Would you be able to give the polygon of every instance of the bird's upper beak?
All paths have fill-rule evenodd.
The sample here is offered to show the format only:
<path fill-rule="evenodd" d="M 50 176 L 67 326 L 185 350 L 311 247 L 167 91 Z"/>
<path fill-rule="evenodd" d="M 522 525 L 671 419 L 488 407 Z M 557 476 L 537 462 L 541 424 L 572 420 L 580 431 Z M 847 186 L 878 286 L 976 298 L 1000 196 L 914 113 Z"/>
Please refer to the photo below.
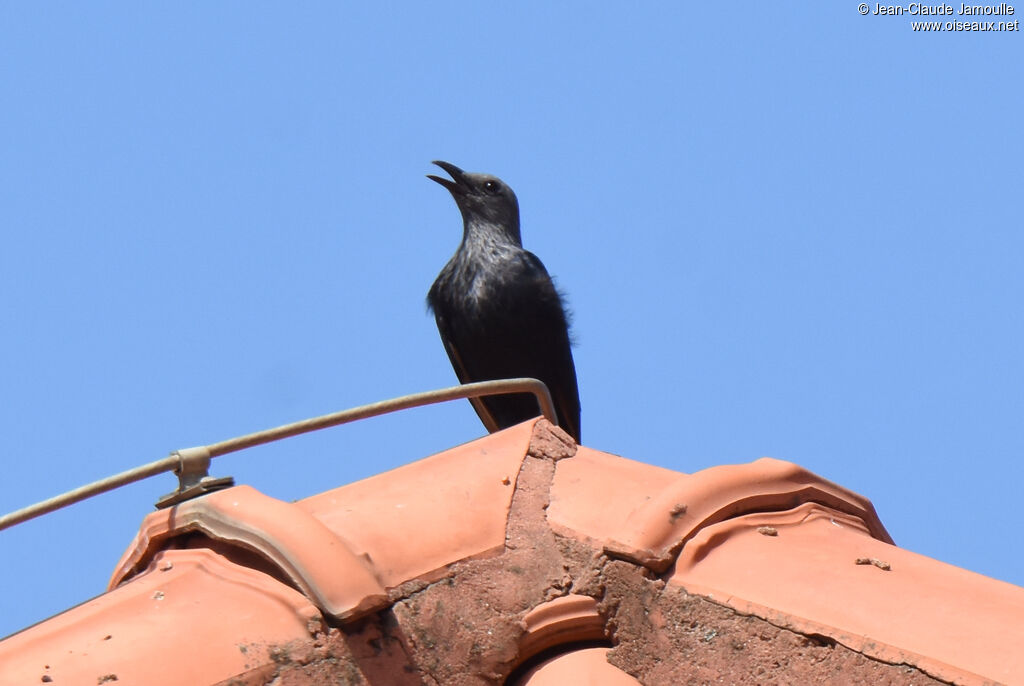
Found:
<path fill-rule="evenodd" d="M 468 187 L 463 170 L 452 164 L 444 161 L 433 161 L 434 164 L 442 168 L 451 176 L 453 180 L 449 180 L 435 175 L 427 175 L 428 178 L 440 184 L 445 187 L 454 195 L 466 195 Z"/>

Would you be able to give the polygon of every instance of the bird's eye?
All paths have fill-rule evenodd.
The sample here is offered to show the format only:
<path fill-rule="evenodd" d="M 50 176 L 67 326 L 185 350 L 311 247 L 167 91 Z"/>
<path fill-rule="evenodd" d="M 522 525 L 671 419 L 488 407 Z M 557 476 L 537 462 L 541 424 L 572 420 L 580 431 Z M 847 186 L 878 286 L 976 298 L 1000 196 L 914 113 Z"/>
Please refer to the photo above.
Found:
<path fill-rule="evenodd" d="M 496 193 L 500 190 L 501 186 L 498 182 L 492 180 L 484 181 L 484 187 L 487 192 L 492 193 Z"/>

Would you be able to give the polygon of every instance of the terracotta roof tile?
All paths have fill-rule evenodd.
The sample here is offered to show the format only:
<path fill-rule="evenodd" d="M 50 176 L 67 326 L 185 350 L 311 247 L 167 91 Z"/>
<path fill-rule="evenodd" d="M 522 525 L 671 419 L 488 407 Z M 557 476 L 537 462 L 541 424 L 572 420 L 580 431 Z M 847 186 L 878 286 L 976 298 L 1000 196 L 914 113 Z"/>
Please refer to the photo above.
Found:
<path fill-rule="evenodd" d="M 569 684 L 580 686 L 638 686 L 641 682 L 610 664 L 607 657 L 609 648 L 586 648 L 555 656 L 534 667 L 512 686 L 565 686 Z"/>
<path fill-rule="evenodd" d="M 610 537 L 605 549 L 663 573 L 682 545 L 698 531 L 717 522 L 751 512 L 775 511 L 806 502 L 817 502 L 858 517 L 881 540 L 892 542 L 867 499 L 821 478 L 794 464 L 764 457 L 750 464 L 717 466 L 689 475 L 681 475 L 654 493 L 650 499 L 630 514 Z"/>
<path fill-rule="evenodd" d="M 636 510 L 645 504 L 668 483 L 681 476 L 678 472 L 646 464 L 581 446 L 573 458 L 558 463 L 551 491 L 551 503 L 547 514 L 548 520 L 557 531 L 566 535 L 583 536 L 602 544 L 620 531 L 622 523 Z"/>
<path fill-rule="evenodd" d="M 184 684 L 210 684 L 273 662 L 273 653 L 280 645 L 309 636 L 310 625 L 319 626 L 319 611 L 305 596 L 259 572 L 240 566 L 209 550 L 166 550 L 157 554 L 148 570 L 120 587 L 0 642 L 0 684 L 52 683 L 56 685 L 111 683 L 177 686 Z"/>
<path fill-rule="evenodd" d="M 382 585 L 390 588 L 412 580 L 433 580 L 443 575 L 447 566 L 453 562 L 501 553 L 504 546 L 506 522 L 521 463 L 528 449 L 534 422 L 528 422 L 399 468 L 301 500 L 296 505 L 312 515 L 347 542 L 353 552 L 368 557 Z"/>
<path fill-rule="evenodd" d="M 352 551 L 345 541 L 300 507 L 268 497 L 247 486 L 237 486 L 152 513 L 146 517 L 134 542 L 117 566 L 108 587 L 113 589 L 144 567 L 169 539 L 197 531 L 214 540 L 252 550 L 266 558 L 329 615 L 341 619 L 356 617 L 388 605 L 385 590 L 377 580 L 369 563 Z"/>
<path fill-rule="evenodd" d="M 383 474 L 289 504 L 240 486 L 149 515 L 113 576 L 110 592 L 0 642 L 0 683 L 28 683 L 60 674 L 63 683 L 92 683 L 110 673 L 129 683 L 166 684 L 216 682 L 314 684 L 341 680 L 359 684 L 498 683 L 512 673 L 518 684 L 566 683 L 564 673 L 589 674 L 594 684 L 828 681 L 836 676 L 873 683 L 1023 683 L 1024 590 L 892 546 L 869 501 L 792 464 L 770 459 L 682 474 L 574 445 L 556 427 L 538 419 Z"/>
<path fill-rule="evenodd" d="M 668 582 L 800 632 L 827 635 L 849 647 L 888 662 L 920 665 L 941 678 L 966 683 L 971 673 L 979 684 L 989 680 L 1015 684 L 1024 679 L 1024 652 L 1010 647 L 1024 644 L 1024 589 L 948 565 L 872 538 L 859 520 L 810 502 L 787 512 L 750 514 L 708 526 L 685 545 Z M 768 536 L 757 530 L 768 526 L 777 534 Z"/>

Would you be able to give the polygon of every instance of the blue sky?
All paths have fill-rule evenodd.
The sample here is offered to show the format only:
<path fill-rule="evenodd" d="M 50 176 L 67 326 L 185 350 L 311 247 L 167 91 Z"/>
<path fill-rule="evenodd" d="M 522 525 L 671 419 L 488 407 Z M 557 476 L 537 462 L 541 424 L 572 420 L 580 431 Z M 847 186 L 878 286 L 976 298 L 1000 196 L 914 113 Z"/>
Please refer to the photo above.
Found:
<path fill-rule="evenodd" d="M 0 510 L 6 512 L 168 453 L 310 416 L 456 382 L 423 298 L 462 235 L 458 212 L 446 191 L 425 178 L 435 158 L 500 176 L 519 194 L 525 245 L 545 261 L 574 310 L 584 440 L 595 448 L 686 472 L 769 456 L 793 461 L 870 498 L 900 546 L 1013 583 L 1024 584 L 1020 539 L 1024 392 L 1021 217 L 1024 50 L 1018 33 L 914 33 L 908 17 L 863 16 L 847 3 L 641 3 L 605 8 L 589 3 L 346 3 L 6 4 L 1 8 L 0 215 L 0 374 L 5 401 L 0 425 L 5 451 Z M 175 485 L 167 474 L 0 533 L 0 637 L 99 593 L 151 504 Z M 218 459 L 213 469 L 283 500 L 299 498 L 427 456 L 484 433 L 467 402 L 379 418 Z"/>

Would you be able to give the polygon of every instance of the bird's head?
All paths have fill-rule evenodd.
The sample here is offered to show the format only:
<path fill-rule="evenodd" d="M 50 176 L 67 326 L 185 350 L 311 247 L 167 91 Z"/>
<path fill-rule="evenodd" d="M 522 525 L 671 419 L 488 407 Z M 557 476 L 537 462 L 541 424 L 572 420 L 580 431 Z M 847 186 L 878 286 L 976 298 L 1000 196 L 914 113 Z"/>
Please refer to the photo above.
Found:
<path fill-rule="evenodd" d="M 474 226 L 487 226 L 500 228 L 520 246 L 519 211 L 517 197 L 510 187 L 495 176 L 487 174 L 465 172 L 453 164 L 442 161 L 432 162 L 446 171 L 452 178 L 451 180 L 433 175 L 427 175 L 430 179 L 440 184 L 449 190 L 461 212 L 468 231 Z"/>

